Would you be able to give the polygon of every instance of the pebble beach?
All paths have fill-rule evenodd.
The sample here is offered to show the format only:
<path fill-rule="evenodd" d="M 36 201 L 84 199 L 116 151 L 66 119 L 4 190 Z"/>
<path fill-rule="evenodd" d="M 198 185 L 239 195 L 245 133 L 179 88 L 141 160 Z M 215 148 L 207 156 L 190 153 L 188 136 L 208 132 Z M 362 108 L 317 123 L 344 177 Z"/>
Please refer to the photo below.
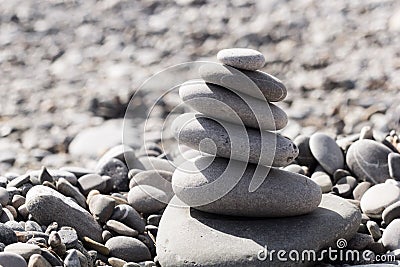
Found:
<path fill-rule="evenodd" d="M 0 1 L 0 267 L 191 266 L 395 266 L 400 264 L 400 91 L 400 3 L 396 1 L 252 1 L 246 0 L 224 1 L 184 0 L 174 1 L 131 1 L 115 0 L 93 1 Z M 317 258 L 281 260 L 272 251 L 316 252 Z M 329 248 L 364 256 L 334 258 L 321 252 Z"/>

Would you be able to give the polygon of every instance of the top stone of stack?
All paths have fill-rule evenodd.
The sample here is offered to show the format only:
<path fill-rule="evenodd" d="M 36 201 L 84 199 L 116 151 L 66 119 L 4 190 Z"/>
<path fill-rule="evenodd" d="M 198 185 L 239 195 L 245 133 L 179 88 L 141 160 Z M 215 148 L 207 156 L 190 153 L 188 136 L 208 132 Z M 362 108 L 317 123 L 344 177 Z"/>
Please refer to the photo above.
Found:
<path fill-rule="evenodd" d="M 217 58 L 221 63 L 237 68 L 247 70 L 257 70 L 261 68 L 265 65 L 265 59 L 263 55 L 259 52 L 255 50 L 251 49 L 243 48 L 234 48 L 230 49 L 224 49 L 218 52 Z"/>

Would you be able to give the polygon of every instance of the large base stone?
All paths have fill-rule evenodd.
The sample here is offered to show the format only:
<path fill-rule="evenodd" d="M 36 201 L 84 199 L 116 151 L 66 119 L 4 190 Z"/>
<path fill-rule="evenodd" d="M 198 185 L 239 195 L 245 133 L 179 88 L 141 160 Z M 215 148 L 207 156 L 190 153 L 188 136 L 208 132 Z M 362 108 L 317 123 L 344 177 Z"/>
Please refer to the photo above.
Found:
<path fill-rule="evenodd" d="M 298 250 L 300 253 L 305 250 L 313 250 L 318 251 L 329 246 L 334 245 L 339 238 L 349 239 L 356 233 L 361 221 L 360 211 L 353 205 L 341 198 L 333 195 L 323 195 L 322 201 L 318 209 L 307 215 L 293 217 L 261 219 L 215 215 L 198 211 L 187 207 L 182 207 L 183 203 L 176 198 L 172 200 L 165 211 L 160 223 L 157 240 L 157 254 L 162 267 L 172 266 L 176 267 L 183 266 L 303 266 L 310 265 L 310 262 L 277 261 L 277 256 L 273 262 L 259 260 L 257 254 L 267 246 L 268 251 L 275 250 Z"/>

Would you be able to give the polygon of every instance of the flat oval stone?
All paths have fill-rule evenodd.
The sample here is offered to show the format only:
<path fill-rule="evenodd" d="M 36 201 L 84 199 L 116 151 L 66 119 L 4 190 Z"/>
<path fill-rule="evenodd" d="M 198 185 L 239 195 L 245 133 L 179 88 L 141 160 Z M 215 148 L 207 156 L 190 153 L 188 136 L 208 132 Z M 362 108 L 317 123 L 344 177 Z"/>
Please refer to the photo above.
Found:
<path fill-rule="evenodd" d="M 321 199 L 321 188 L 307 177 L 302 175 L 278 169 L 259 166 L 260 170 L 256 171 L 256 165 L 250 164 L 247 167 L 239 162 L 232 161 L 228 169 L 229 160 L 221 158 L 217 158 L 210 164 L 210 158 L 206 157 L 198 157 L 193 162 L 193 166 L 188 166 L 190 163 L 182 165 L 174 172 L 172 183 L 176 196 L 186 204 L 202 211 L 219 214 L 227 215 L 251 217 L 285 217 L 306 214 L 316 209 L 320 203 Z M 263 174 L 265 178 L 261 185 L 253 192 L 249 192 L 250 184 L 255 176 L 260 177 Z"/>
<path fill-rule="evenodd" d="M 279 134 L 265 131 L 261 132 L 251 128 L 244 129 L 243 127 L 225 122 L 221 123 L 198 114 L 188 113 L 176 118 L 172 126 L 176 137 L 180 143 L 209 154 L 215 154 L 220 157 L 229 158 L 241 161 L 268 166 L 285 166 L 291 163 L 295 159 L 298 154 L 298 150 L 291 140 Z M 204 142 L 208 140 L 212 142 Z M 245 152 L 249 149 L 249 153 Z"/>
<path fill-rule="evenodd" d="M 325 134 L 321 133 L 315 133 L 310 137 L 309 144 L 311 152 L 315 158 L 328 174 L 332 175 L 338 169 L 344 168 L 344 158 L 343 153 L 340 148 L 335 141 L 329 136 Z"/>
<path fill-rule="evenodd" d="M 102 231 L 101 227 L 94 219 L 91 214 L 76 203 L 58 192 L 46 186 L 39 185 L 34 187 L 26 194 L 26 206 L 28 210 L 36 220 L 41 224 L 47 225 L 55 221 L 61 226 L 70 226 L 74 228 L 80 237 L 87 236 L 97 241 L 101 241 L 102 239 L 101 235 Z"/>
<path fill-rule="evenodd" d="M 118 221 L 114 220 L 108 220 L 106 223 L 106 225 L 107 229 L 115 232 L 119 234 L 124 236 L 137 237 L 138 235 L 138 231 L 135 230 Z"/>
<path fill-rule="evenodd" d="M 388 161 L 389 173 L 390 177 L 391 177 L 396 180 L 400 180 L 400 154 L 398 153 L 390 153 L 388 156 Z"/>
<path fill-rule="evenodd" d="M 170 199 L 165 192 L 157 188 L 150 186 L 144 185 L 134 187 L 129 191 L 128 196 L 128 202 L 136 211 L 147 214 L 156 212 L 166 207 L 166 206 Z"/>
<path fill-rule="evenodd" d="M 400 200 L 400 188 L 394 185 L 385 183 L 383 184 L 378 184 L 373 186 L 365 192 L 361 199 L 361 203 L 360 203 L 362 211 L 370 218 L 378 218 L 378 219 L 382 218 L 382 213 L 385 208 L 396 202 Z"/>
<path fill-rule="evenodd" d="M 114 257 L 119 258 L 128 262 L 138 262 L 152 259 L 151 258 L 151 255 L 149 250 L 146 245 L 137 239 L 131 237 L 117 236 L 119 237 L 114 237 L 108 240 L 105 245 L 110 251 L 110 256 Z"/>
<path fill-rule="evenodd" d="M 240 266 L 244 267 L 255 266 L 289 266 L 290 262 L 274 259 L 273 263 L 259 260 L 258 256 L 260 251 L 264 252 L 267 245 L 269 251 L 281 249 L 287 251 L 295 250 L 300 251 L 310 250 L 319 251 L 323 248 L 334 245 L 339 238 L 344 238 L 348 240 L 356 233 L 361 221 L 360 211 L 353 205 L 339 197 L 327 194 L 323 195 L 320 207 L 310 214 L 292 217 L 278 218 L 248 218 L 216 215 L 205 213 L 186 207 L 177 198 L 173 199 L 165 211 L 161 220 L 157 238 L 157 253 L 160 265 L 164 267 L 199 266 L 220 266 Z M 295 262 L 290 266 L 310 266 L 307 262 Z M 195 244 L 196 248 L 190 248 L 187 244 Z M 230 249 L 226 250 L 225 244 L 229 244 Z M 285 237 L 290 237 L 289 243 Z"/>
<path fill-rule="evenodd" d="M 106 180 L 102 178 L 103 177 L 97 174 L 86 174 L 88 175 L 84 175 L 78 179 L 78 185 L 83 194 L 86 195 L 92 190 L 97 190 L 101 192 L 104 192 L 106 188 Z"/>
<path fill-rule="evenodd" d="M 356 200 L 361 200 L 362 197 L 365 193 L 372 185 L 370 182 L 361 182 L 354 188 L 353 193 L 353 198 Z"/>
<path fill-rule="evenodd" d="M 17 267 L 15 266 L 22 267 L 27 267 L 27 264 L 23 257 L 15 253 L 5 252 L 0 252 L 0 265 L 4 267 Z"/>
<path fill-rule="evenodd" d="M 41 254 L 41 251 L 39 246 L 32 244 L 17 242 L 19 243 L 15 243 L 8 245 L 4 248 L 4 252 L 14 253 L 19 255 L 23 257 L 27 262 L 32 254 Z"/>
<path fill-rule="evenodd" d="M 56 183 L 57 190 L 64 195 L 67 196 L 74 198 L 81 207 L 85 208 L 86 206 L 86 199 L 79 190 L 78 188 L 69 183 L 66 179 L 62 178 L 60 178 Z"/>
<path fill-rule="evenodd" d="M 349 168 L 356 176 L 359 180 L 369 181 L 375 184 L 385 182 L 385 180 L 390 178 L 388 166 L 388 156 L 392 151 L 384 145 L 372 140 L 364 139 L 354 142 L 349 148 L 346 155 L 346 162 Z"/>
<path fill-rule="evenodd" d="M 172 192 L 171 183 L 172 176 L 172 172 L 165 171 L 161 170 L 151 170 L 147 171 L 143 171 L 138 173 L 131 178 L 130 183 L 130 188 L 133 188 L 134 186 L 143 185 L 149 185 L 157 188 L 166 192 Z"/>
<path fill-rule="evenodd" d="M 392 250 L 400 249 L 400 219 L 395 219 L 389 224 L 383 232 L 382 238 L 382 242 L 386 249 L 393 251 Z"/>
<path fill-rule="evenodd" d="M 241 69 L 250 70 L 255 70 L 259 69 L 263 67 L 265 63 L 265 59 L 263 55 L 258 51 L 252 49 L 244 48 L 233 48 L 229 49 L 224 49 L 219 51 L 217 55 L 217 59 L 222 63 L 227 65 Z"/>
<path fill-rule="evenodd" d="M 255 71 L 241 70 L 225 65 L 213 63 L 206 63 L 199 68 L 199 73 L 202 79 L 208 83 L 215 84 L 262 100 L 266 100 L 270 102 L 275 102 L 282 101 L 287 95 L 287 90 L 283 83 L 277 78 L 267 73 L 260 71 Z"/>
<path fill-rule="evenodd" d="M 237 93 L 217 85 L 212 84 L 208 84 L 201 80 L 193 80 L 183 83 L 179 89 L 180 98 L 188 105 L 195 109 L 195 110 L 212 118 L 220 119 L 229 122 L 263 130 L 279 130 L 283 128 L 287 125 L 288 119 L 286 113 L 278 107 L 264 100 L 260 100 L 243 94 Z"/>

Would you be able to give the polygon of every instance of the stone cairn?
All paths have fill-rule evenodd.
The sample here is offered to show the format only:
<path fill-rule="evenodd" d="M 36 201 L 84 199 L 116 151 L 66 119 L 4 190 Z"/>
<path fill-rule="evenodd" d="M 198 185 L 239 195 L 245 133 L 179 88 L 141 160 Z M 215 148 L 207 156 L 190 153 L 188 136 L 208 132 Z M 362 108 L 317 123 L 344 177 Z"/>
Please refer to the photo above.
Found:
<path fill-rule="evenodd" d="M 175 120 L 173 127 L 179 143 L 204 153 L 200 155 L 192 150 L 183 154 L 197 155 L 192 157 L 175 170 L 172 180 L 172 186 L 176 195 L 166 209 L 160 224 L 157 242 L 157 255 L 162 266 L 265 266 L 265 245 L 270 249 L 311 249 L 318 250 L 332 243 L 340 236 L 352 235 L 357 231 L 360 215 L 356 208 L 334 196 L 322 196 L 320 187 L 306 176 L 286 171 L 279 168 L 290 164 L 298 154 L 298 148 L 287 138 L 275 132 L 285 127 L 288 120 L 285 112 L 271 102 L 283 101 L 287 94 L 286 88 L 276 77 L 257 70 L 264 66 L 265 58 L 259 51 L 235 48 L 221 50 L 216 57 L 222 64 L 205 64 L 198 69 L 202 80 L 189 81 L 183 84 L 178 91 L 181 99 L 198 113 L 187 113 L 180 116 Z M 317 229 L 323 225 L 328 230 L 321 232 Z M 282 262 L 282 266 L 289 266 L 287 262 Z M 206 155 L 213 153 L 216 157 Z"/>

